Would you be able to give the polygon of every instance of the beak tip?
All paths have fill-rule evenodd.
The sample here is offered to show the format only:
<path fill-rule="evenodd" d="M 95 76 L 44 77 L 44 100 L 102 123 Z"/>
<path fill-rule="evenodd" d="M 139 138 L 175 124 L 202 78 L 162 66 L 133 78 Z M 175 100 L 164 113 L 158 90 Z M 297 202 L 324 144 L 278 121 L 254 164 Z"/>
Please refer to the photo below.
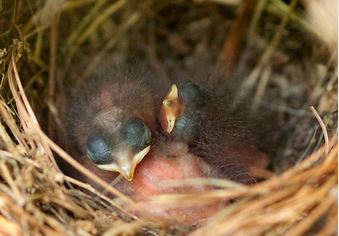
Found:
<path fill-rule="evenodd" d="M 170 122 L 168 122 L 168 125 L 166 129 L 166 132 L 169 134 L 173 131 L 174 127 L 174 125 Z"/>
<path fill-rule="evenodd" d="M 129 177 L 131 178 L 126 178 L 127 181 L 131 182 L 133 178 L 134 177 Z"/>
<path fill-rule="evenodd" d="M 135 173 L 126 173 L 128 174 L 124 173 L 120 173 L 127 181 L 131 182 L 133 178 L 134 174 Z"/>
<path fill-rule="evenodd" d="M 139 152 L 134 155 L 132 161 L 126 164 L 126 162 L 124 165 L 120 165 L 119 171 L 118 171 L 127 181 L 131 182 L 133 179 L 136 169 L 137 166 L 141 161 L 149 152 L 151 148 L 150 144 L 149 146 L 148 146 Z"/>

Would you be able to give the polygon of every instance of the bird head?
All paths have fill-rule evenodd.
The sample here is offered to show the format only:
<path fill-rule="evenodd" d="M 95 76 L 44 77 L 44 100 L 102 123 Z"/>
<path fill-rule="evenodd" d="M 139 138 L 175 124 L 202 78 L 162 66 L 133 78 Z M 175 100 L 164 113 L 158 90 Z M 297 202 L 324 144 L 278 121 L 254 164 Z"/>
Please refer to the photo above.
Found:
<path fill-rule="evenodd" d="M 158 129 L 155 104 L 156 99 L 153 94 L 151 85 L 152 83 L 151 77 L 138 71 L 128 71 L 116 69 L 113 74 L 110 70 L 94 76 L 76 89 L 71 96 L 66 112 L 67 120 L 67 131 L 70 137 L 70 143 L 76 151 L 74 156 L 79 162 L 88 167 L 91 171 L 100 175 L 109 175 L 105 172 L 115 172 L 119 173 L 126 179 L 131 181 L 133 177 L 135 169 L 138 164 L 150 151 L 153 140 Z"/>
<path fill-rule="evenodd" d="M 93 128 L 86 141 L 86 149 L 87 157 L 100 169 L 107 171 L 117 172 L 130 182 L 133 178 L 134 172 L 137 165 L 147 155 L 151 148 L 152 132 L 146 123 L 140 117 L 131 117 L 126 120 L 119 119 L 122 112 L 118 109 L 112 109 L 107 111 L 103 111 L 97 115 L 92 124 Z"/>
<path fill-rule="evenodd" d="M 201 109 L 205 104 L 206 97 L 202 90 L 201 90 L 199 86 L 190 81 L 185 81 L 172 85 L 169 92 L 163 101 L 160 114 L 160 121 L 162 128 L 165 132 L 165 133 L 174 135 L 177 139 L 182 140 L 182 139 L 187 141 L 191 139 L 196 135 L 199 130 L 199 126 L 201 121 Z"/>

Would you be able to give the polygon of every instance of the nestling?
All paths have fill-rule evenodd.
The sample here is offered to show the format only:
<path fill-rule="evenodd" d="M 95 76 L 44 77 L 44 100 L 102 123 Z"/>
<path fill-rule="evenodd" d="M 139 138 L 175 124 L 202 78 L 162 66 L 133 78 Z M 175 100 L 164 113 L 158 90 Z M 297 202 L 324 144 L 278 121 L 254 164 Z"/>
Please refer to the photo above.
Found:
<path fill-rule="evenodd" d="M 268 158 L 266 154 L 258 150 L 256 143 L 256 136 L 253 125 L 250 120 L 242 110 L 232 108 L 232 103 L 233 99 L 230 91 L 226 86 L 216 82 L 212 79 L 207 82 L 197 80 L 197 84 L 191 81 L 179 81 L 171 86 L 167 96 L 164 98 L 160 114 L 161 125 L 164 132 L 173 140 L 188 143 L 192 153 L 200 157 L 215 169 L 219 173 L 218 177 L 231 179 L 231 180 L 243 183 L 254 183 L 256 180 L 251 176 L 250 171 L 254 167 L 263 169 L 267 167 L 268 163 Z"/>
<path fill-rule="evenodd" d="M 135 168 L 140 161 L 145 157 L 150 150 L 158 131 L 158 124 L 156 118 L 157 111 L 151 86 L 152 81 L 150 77 L 141 71 L 136 72 L 116 67 L 95 76 L 88 81 L 73 92 L 71 100 L 66 110 L 66 125 L 69 138 L 70 146 L 69 150 L 79 162 L 110 182 L 119 172 L 128 182 L 132 180 Z"/>

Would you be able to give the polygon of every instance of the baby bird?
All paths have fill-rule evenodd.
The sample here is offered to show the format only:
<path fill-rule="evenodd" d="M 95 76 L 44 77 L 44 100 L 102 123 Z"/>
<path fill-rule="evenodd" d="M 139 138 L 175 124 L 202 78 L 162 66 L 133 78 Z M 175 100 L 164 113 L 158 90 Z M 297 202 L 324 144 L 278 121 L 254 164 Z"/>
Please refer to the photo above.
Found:
<path fill-rule="evenodd" d="M 198 138 L 200 132 L 199 127 L 203 121 L 207 119 L 206 114 L 204 111 L 204 107 L 206 106 L 207 98 L 206 96 L 200 88 L 200 87 L 190 81 L 182 81 L 172 85 L 170 91 L 163 101 L 163 104 L 160 113 L 160 122 L 163 129 L 167 134 L 171 134 L 173 139 L 179 141 L 183 141 L 191 143 Z"/>
<path fill-rule="evenodd" d="M 243 106 L 241 110 L 231 108 L 234 98 L 228 88 L 229 84 L 225 80 L 224 85 L 214 78 L 207 81 L 180 81 L 172 85 L 166 97 L 164 98 L 159 118 L 163 130 L 170 138 L 176 141 L 188 143 L 193 154 L 199 156 L 216 170 L 218 174 L 216 177 L 228 178 L 235 181 L 247 184 L 257 182 L 250 174 L 251 168 L 266 168 L 268 164 L 268 158 L 266 154 L 258 150 L 256 141 L 256 135 L 254 131 L 254 126 L 244 112 L 247 108 Z"/>
<path fill-rule="evenodd" d="M 152 85 L 154 82 L 149 75 L 142 71 L 134 68 L 133 71 L 123 68 L 113 67 L 115 68 L 104 69 L 102 73 L 94 76 L 76 89 L 73 93 L 69 103 L 66 109 L 66 125 L 69 141 L 69 151 L 80 163 L 110 183 L 119 173 L 130 182 L 133 178 L 134 172 L 137 165 L 149 152 L 154 139 L 158 132 L 158 124 L 156 119 L 157 109 Z"/>

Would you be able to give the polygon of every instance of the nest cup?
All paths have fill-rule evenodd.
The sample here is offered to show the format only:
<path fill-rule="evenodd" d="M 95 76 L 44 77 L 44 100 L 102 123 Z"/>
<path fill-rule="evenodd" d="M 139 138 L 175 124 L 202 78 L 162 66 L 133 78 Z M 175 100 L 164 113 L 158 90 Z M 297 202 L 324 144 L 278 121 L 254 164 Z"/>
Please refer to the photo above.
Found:
<path fill-rule="evenodd" d="M 319 14 L 306 2 L 286 1 L 152 1 L 137 2 L 123 0 L 25 1 L 2 1 L 0 64 L 1 68 L 0 121 L 0 235 L 187 235 L 259 235 L 336 235 L 337 228 L 337 40 L 331 27 L 322 28 L 329 34 L 330 42 L 317 37 L 317 27 L 321 27 L 321 21 L 330 22 L 334 13 L 327 14 L 329 1 L 317 1 L 320 7 Z M 199 225 L 188 226 L 177 222 L 168 227 L 151 218 L 138 218 L 121 206 L 127 203 L 133 208 L 139 205 L 96 176 L 87 171 L 54 142 L 57 135 L 64 132 L 62 113 L 68 88 L 81 82 L 108 60 L 117 63 L 146 61 L 159 79 L 164 79 L 175 70 L 185 70 L 196 66 L 197 57 L 200 64 L 218 65 L 225 69 L 225 74 L 240 81 L 240 91 L 251 98 L 251 109 L 258 114 L 268 112 L 276 114 L 275 132 L 265 131 L 266 136 L 277 142 L 270 154 L 272 164 L 268 170 L 256 173 L 263 181 L 249 187 L 226 180 L 207 180 L 193 183 L 215 185 L 218 189 L 194 195 L 173 195 L 159 196 L 157 200 L 164 204 L 190 204 L 198 206 L 202 202 L 212 202 L 217 199 L 232 198 L 238 199 Z M 83 172 L 104 188 L 106 192 L 101 192 L 89 185 L 64 175 L 55 163 L 56 155 Z M 118 197 L 110 199 L 104 193 L 109 192 Z"/>

